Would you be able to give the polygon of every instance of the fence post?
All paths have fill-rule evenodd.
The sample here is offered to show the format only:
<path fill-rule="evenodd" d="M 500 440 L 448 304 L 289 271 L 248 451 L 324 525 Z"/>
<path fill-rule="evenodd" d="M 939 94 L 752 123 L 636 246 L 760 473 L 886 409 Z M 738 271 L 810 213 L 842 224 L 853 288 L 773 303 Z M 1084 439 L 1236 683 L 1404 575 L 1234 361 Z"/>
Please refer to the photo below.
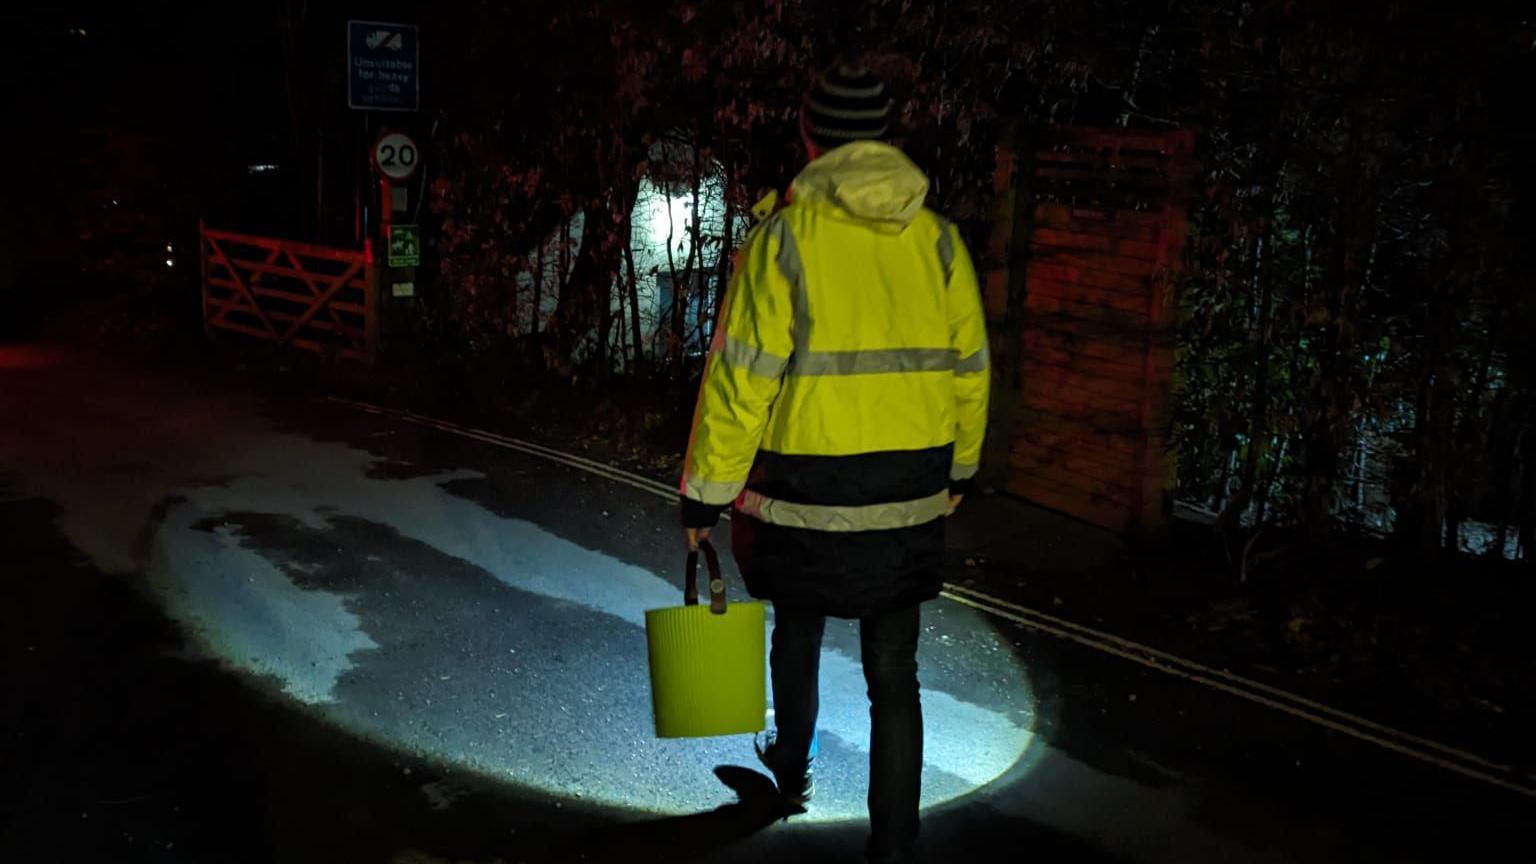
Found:
<path fill-rule="evenodd" d="M 979 483 L 1001 490 L 1007 487 L 1011 471 L 1010 456 L 1017 425 L 1025 295 L 1032 221 L 1031 176 L 1034 169 L 1033 138 L 1027 125 L 1018 120 L 1008 127 L 997 149 L 994 190 L 997 195 L 988 245 L 984 295 L 992 359 L 992 386 L 987 437 Z"/>
<path fill-rule="evenodd" d="M 211 339 L 213 335 L 212 328 L 210 324 L 209 305 L 208 264 L 206 227 L 205 220 L 200 216 L 198 226 L 199 268 L 200 289 L 202 309 L 202 320 L 205 334 L 205 338 Z"/>
<path fill-rule="evenodd" d="M 1172 515 L 1172 497 L 1177 481 L 1171 438 L 1174 349 L 1176 316 L 1172 297 L 1182 270 L 1188 231 L 1188 202 L 1195 134 L 1187 128 L 1168 133 L 1165 146 L 1168 162 L 1168 191 L 1162 203 L 1156 267 L 1147 297 L 1147 328 L 1144 335 L 1142 365 L 1142 396 L 1138 410 L 1142 439 L 1138 453 L 1130 526 L 1134 535 L 1145 540 L 1163 533 Z"/>
<path fill-rule="evenodd" d="M 380 318 L 382 311 L 382 293 L 379 289 L 379 269 L 376 265 L 372 239 L 364 239 L 365 273 L 364 279 L 365 287 L 364 307 L 365 311 L 365 339 L 369 366 L 376 364 L 379 351 L 380 331 Z"/>

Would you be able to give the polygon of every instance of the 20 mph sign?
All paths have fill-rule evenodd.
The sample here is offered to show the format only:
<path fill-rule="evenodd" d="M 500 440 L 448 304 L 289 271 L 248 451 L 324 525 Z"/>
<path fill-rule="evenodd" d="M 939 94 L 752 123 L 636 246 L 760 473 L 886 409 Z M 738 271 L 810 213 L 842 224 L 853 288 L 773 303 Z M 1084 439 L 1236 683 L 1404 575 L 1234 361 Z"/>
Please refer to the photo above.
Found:
<path fill-rule="evenodd" d="M 399 132 L 390 132 L 381 136 L 375 143 L 372 156 L 375 167 L 383 174 L 392 180 L 406 180 L 414 174 L 419 164 L 419 151 L 414 141 L 409 135 Z"/>

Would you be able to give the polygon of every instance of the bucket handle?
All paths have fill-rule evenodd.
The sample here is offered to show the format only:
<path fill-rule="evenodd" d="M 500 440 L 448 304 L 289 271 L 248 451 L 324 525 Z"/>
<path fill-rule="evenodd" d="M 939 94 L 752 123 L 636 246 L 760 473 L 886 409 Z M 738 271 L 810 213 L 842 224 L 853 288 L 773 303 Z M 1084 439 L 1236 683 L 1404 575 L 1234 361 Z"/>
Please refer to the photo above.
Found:
<path fill-rule="evenodd" d="M 685 605 L 692 606 L 697 605 L 699 601 L 697 578 L 699 551 L 703 552 L 709 574 L 710 609 L 713 614 L 722 615 L 727 612 L 727 602 L 724 581 L 717 551 L 708 540 L 700 540 L 698 551 L 690 551 L 687 557 L 685 585 Z"/>

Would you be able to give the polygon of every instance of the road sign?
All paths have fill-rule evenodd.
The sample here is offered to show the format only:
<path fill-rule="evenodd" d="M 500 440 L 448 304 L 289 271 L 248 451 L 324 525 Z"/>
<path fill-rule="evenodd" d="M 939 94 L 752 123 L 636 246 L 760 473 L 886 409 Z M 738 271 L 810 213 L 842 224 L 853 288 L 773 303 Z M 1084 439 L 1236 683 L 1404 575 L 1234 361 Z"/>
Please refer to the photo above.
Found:
<path fill-rule="evenodd" d="M 413 267 L 420 265 L 420 239 L 418 225 L 389 225 L 387 264 L 391 267 Z"/>
<path fill-rule="evenodd" d="M 348 106 L 355 109 L 414 111 L 419 107 L 419 34 L 416 25 L 362 21 L 348 21 Z"/>
<path fill-rule="evenodd" d="M 407 134 L 400 132 L 387 132 L 379 136 L 374 145 L 372 153 L 373 164 L 379 171 L 391 180 L 400 181 L 410 178 L 416 171 L 420 161 L 420 153 L 413 139 Z"/>

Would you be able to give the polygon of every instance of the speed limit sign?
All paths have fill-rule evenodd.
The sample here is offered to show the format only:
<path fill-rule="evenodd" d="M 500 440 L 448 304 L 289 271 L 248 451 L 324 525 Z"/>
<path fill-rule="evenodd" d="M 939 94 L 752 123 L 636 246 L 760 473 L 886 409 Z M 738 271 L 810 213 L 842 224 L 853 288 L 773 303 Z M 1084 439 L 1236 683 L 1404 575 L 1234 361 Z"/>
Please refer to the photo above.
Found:
<path fill-rule="evenodd" d="M 387 132 L 379 137 L 374 145 L 372 157 L 375 167 L 383 174 L 392 180 L 405 180 L 412 176 L 417 169 L 420 159 L 420 154 L 416 144 L 409 135 L 399 132 Z"/>

